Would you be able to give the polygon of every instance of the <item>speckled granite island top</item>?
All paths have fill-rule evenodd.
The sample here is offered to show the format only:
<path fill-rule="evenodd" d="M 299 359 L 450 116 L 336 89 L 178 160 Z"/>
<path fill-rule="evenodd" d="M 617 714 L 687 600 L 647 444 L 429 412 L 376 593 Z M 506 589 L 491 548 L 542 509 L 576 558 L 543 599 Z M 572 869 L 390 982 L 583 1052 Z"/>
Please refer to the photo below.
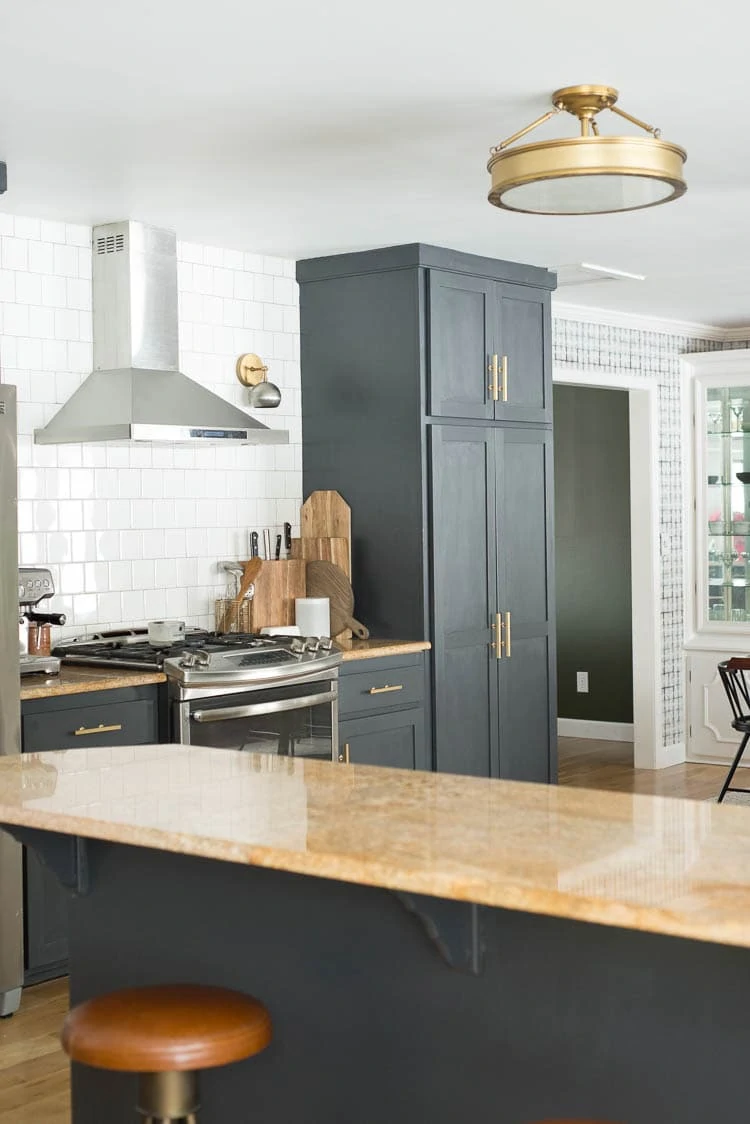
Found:
<path fill-rule="evenodd" d="M 20 696 L 22 701 L 114 689 L 146 685 L 166 682 L 165 674 L 157 671 L 136 671 L 118 668 L 107 669 L 99 667 L 71 666 L 63 664 L 59 675 L 51 676 L 33 675 L 21 677 Z"/>
<path fill-rule="evenodd" d="M 0 822 L 339 880 L 635 929 L 750 947 L 750 811 L 706 803 L 357 766 L 345 766 L 203 748 L 168 745 L 71 750 L 0 759 Z"/>

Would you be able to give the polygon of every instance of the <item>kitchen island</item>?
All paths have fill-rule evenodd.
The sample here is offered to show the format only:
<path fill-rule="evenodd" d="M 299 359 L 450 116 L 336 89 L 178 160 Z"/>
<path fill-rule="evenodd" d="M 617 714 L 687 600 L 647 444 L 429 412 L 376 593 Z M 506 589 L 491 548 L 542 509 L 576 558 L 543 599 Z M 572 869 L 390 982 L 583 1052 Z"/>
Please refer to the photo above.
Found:
<path fill-rule="evenodd" d="M 750 996 L 750 816 L 745 809 L 690 802 L 163 745 L 63 751 L 0 760 L 0 822 L 41 855 L 69 888 L 72 1002 L 114 987 L 185 980 L 229 985 L 259 995 L 276 1023 L 272 1047 L 253 1061 L 204 1074 L 205 1119 L 221 1124 L 237 1119 L 288 1124 L 481 1121 L 520 1124 L 552 1115 L 651 1124 L 739 1120 L 743 1111 Z M 132 1083 L 128 1077 L 74 1067 L 74 1124 L 124 1124 L 132 1119 Z"/>

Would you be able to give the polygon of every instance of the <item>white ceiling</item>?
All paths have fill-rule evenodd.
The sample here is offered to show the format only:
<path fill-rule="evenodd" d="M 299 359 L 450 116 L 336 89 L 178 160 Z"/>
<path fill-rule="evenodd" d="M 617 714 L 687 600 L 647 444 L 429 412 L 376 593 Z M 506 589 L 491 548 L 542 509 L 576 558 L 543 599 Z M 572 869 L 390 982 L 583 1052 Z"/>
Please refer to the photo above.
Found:
<path fill-rule="evenodd" d="M 132 0 L 118 7 L 91 0 L 26 0 L 5 6 L 0 34 L 0 156 L 8 162 L 10 187 L 0 210 L 90 223 L 134 217 L 175 228 L 181 237 L 294 258 L 407 241 L 423 241 L 552 267 L 586 261 L 648 275 L 645 282 L 604 283 L 560 290 L 567 302 L 726 326 L 750 323 L 750 148 L 747 144 L 747 50 L 741 0 L 672 4 L 652 0 L 572 9 L 551 0 L 506 5 L 485 0 L 402 0 L 239 3 L 235 0 Z M 623 108 L 662 128 L 664 137 L 688 148 L 688 193 L 681 201 L 642 212 L 582 218 L 518 216 L 498 211 L 486 202 L 488 148 L 545 110 L 552 89 L 577 82 L 602 82 L 619 87 Z M 560 115 L 536 139 L 576 129 L 574 119 Z M 630 131 L 630 125 L 604 113 L 601 131 Z"/>

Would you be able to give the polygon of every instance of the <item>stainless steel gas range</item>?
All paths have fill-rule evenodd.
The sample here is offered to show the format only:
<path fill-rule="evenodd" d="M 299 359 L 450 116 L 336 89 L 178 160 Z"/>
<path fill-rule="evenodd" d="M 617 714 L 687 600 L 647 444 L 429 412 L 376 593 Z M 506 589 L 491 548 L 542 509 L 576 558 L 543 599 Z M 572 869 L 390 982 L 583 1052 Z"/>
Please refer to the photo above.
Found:
<path fill-rule="evenodd" d="M 171 737 L 181 743 L 338 761 L 338 679 L 341 654 L 328 638 L 262 637 L 246 634 L 219 634 L 190 630 L 178 644 L 157 649 L 149 644 L 144 629 L 100 634 L 89 639 L 73 641 L 54 649 L 64 663 L 163 670 L 168 680 Z"/>

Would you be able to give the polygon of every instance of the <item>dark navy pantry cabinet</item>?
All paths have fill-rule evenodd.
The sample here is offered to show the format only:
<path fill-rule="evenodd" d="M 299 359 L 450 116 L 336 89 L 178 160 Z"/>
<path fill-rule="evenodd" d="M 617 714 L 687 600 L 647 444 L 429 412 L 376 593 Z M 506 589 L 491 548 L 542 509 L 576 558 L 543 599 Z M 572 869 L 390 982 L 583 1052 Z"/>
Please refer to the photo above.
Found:
<path fill-rule="evenodd" d="M 538 781 L 556 780 L 556 710 L 552 504 L 552 394 L 550 297 L 556 278 L 546 270 L 419 244 L 298 261 L 300 292 L 304 491 L 337 489 L 352 507 L 353 575 L 357 614 L 377 637 L 430 639 L 430 693 L 427 710 L 432 766 L 443 771 Z M 408 764 L 410 740 L 402 727 L 393 737 L 393 755 Z M 363 726 L 361 757 L 370 754 L 367 729 Z M 350 760 L 357 743 L 352 735 Z"/>

